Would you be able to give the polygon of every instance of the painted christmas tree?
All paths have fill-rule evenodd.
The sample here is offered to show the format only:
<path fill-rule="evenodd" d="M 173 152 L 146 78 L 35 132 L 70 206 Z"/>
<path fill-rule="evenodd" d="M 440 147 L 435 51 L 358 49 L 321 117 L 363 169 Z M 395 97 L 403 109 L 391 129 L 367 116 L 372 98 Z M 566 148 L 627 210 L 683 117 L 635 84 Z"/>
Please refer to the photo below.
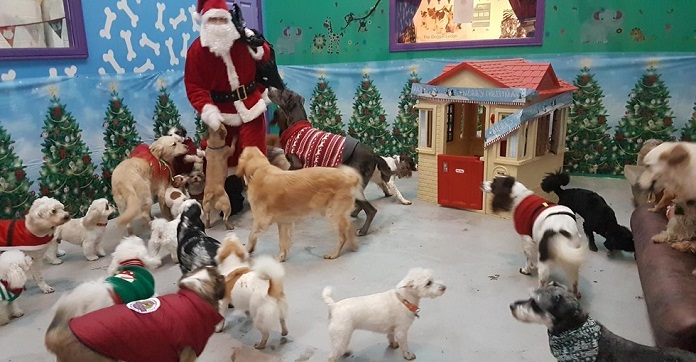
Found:
<path fill-rule="evenodd" d="M 32 182 L 27 179 L 25 169 L 22 160 L 18 157 L 14 151 L 14 142 L 5 128 L 0 125 L 0 219 L 6 220 L 15 219 L 21 219 L 29 209 L 36 196 L 34 191 L 29 191 Z"/>
<path fill-rule="evenodd" d="M 102 177 L 106 194 L 109 199 L 111 199 L 111 177 L 113 170 L 122 160 L 126 159 L 135 146 L 142 142 L 140 137 L 135 127 L 135 122 L 133 116 L 126 105 L 123 104 L 123 98 L 119 97 L 116 87 L 112 84 L 112 92 L 109 100 L 109 104 L 106 111 L 103 125 L 105 129 L 103 140 L 104 140 L 105 148 L 102 158 Z"/>
<path fill-rule="evenodd" d="M 40 172 L 39 183 L 41 195 L 55 198 L 64 204 L 66 210 L 74 217 L 84 215 L 93 199 L 103 196 L 101 181 L 94 173 L 96 167 L 92 162 L 90 152 L 82 139 L 81 131 L 75 119 L 70 112 L 66 112 L 65 106 L 53 91 L 48 110 L 44 122 L 42 136 L 44 140 L 42 144 L 42 150 L 44 157 Z"/>
<path fill-rule="evenodd" d="M 404 153 L 413 158 L 417 163 L 417 154 L 416 149 L 418 145 L 418 113 L 414 106 L 418 98 L 411 94 L 412 84 L 421 82 L 417 74 L 415 69 L 412 69 L 409 78 L 402 89 L 398 106 L 398 112 L 392 128 L 392 133 L 395 144 L 394 150 L 394 154 L 400 154 Z"/>
<path fill-rule="evenodd" d="M 388 126 L 384 109 L 381 102 L 381 95 L 373 83 L 367 71 L 365 71 L 361 82 L 356 91 L 353 106 L 353 112 L 348 127 L 348 134 L 371 147 L 379 155 L 389 155 L 393 153 L 394 145 L 391 135 L 387 128 Z"/>
<path fill-rule="evenodd" d="M 194 121 L 195 125 L 195 129 L 194 142 L 198 148 L 201 148 L 201 141 L 206 138 L 205 137 L 205 133 L 207 132 L 207 126 L 203 123 L 201 118 L 197 111 L 196 113 L 195 111 L 195 119 Z"/>
<path fill-rule="evenodd" d="M 153 118 L 154 122 L 154 133 L 155 139 L 167 134 L 167 131 L 172 127 L 177 126 L 181 126 L 180 118 L 180 114 L 176 106 L 172 101 L 170 96 L 162 80 L 160 83 L 159 93 Z"/>
<path fill-rule="evenodd" d="M 683 141 L 692 142 L 696 141 L 696 102 L 693 108 L 694 112 L 692 114 L 690 119 L 686 123 L 685 127 L 682 127 L 680 140 Z"/>
<path fill-rule="evenodd" d="M 611 147 L 611 140 L 608 132 L 610 128 L 607 123 L 606 109 L 603 103 L 604 96 L 601 88 L 595 79 L 588 66 L 584 66 L 576 77 L 574 85 L 578 88 L 573 95 L 573 102 L 568 123 L 568 130 L 566 134 L 566 143 L 569 151 L 565 153 L 564 166 L 567 171 L 573 173 L 594 173 L 605 174 L 612 173 L 614 165 L 610 159 L 608 151 Z"/>
<path fill-rule="evenodd" d="M 328 84 L 323 74 L 320 74 L 319 80 L 311 96 L 310 111 L 310 117 L 313 127 L 334 134 L 345 135 L 344 126 L 339 109 L 338 109 L 336 96 L 333 90 Z"/>
<path fill-rule="evenodd" d="M 628 101 L 625 114 L 619 122 L 614 137 L 614 143 L 616 148 L 611 157 L 614 162 L 613 173 L 622 175 L 624 165 L 636 163 L 638 153 L 644 141 L 650 139 L 656 139 L 665 141 L 674 139 L 673 113 L 669 105 L 669 91 L 654 66 L 651 64 L 634 87 Z"/>

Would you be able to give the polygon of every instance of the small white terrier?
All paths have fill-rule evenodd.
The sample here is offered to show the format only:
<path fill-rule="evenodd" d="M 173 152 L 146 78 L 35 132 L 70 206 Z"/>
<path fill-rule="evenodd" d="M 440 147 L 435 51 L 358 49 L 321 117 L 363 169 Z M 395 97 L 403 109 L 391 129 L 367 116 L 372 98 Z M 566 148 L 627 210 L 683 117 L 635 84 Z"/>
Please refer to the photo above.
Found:
<path fill-rule="evenodd" d="M 187 190 L 187 186 L 189 178 L 188 176 L 181 175 L 177 175 L 173 177 L 171 184 L 165 191 L 165 203 L 170 209 L 173 217 L 176 218 L 181 212 L 181 206 L 184 201 L 190 198 L 190 196 Z"/>
<path fill-rule="evenodd" d="M 96 310 L 119 304 L 124 304 L 136 300 L 150 298 L 154 293 L 154 279 L 146 268 L 154 268 L 160 265 L 159 260 L 150 256 L 143 240 L 136 236 L 129 236 L 121 240 L 112 254 L 112 260 L 107 269 L 107 277 L 98 280 L 85 282 L 79 285 L 71 292 L 60 298 L 57 303 L 57 314 L 71 318 L 80 316 Z"/>
<path fill-rule="evenodd" d="M 419 302 L 421 298 L 435 298 L 441 296 L 447 288 L 442 282 L 433 280 L 433 270 L 421 268 L 413 268 L 408 273 L 398 284 L 395 289 L 380 293 L 364 296 L 349 298 L 336 302 L 332 296 L 332 289 L 329 285 L 323 289 L 322 296 L 325 302 L 329 307 L 329 333 L 332 346 L 329 361 L 337 361 L 346 351 L 354 330 L 358 329 L 387 334 L 390 347 L 395 349 L 401 347 L 403 357 L 408 360 L 412 360 L 417 357 L 409 350 L 407 338 L 409 329 L 419 312 Z"/>
<path fill-rule="evenodd" d="M 148 243 L 148 249 L 151 256 L 159 258 L 161 261 L 160 250 L 163 249 L 170 254 L 172 260 L 175 264 L 178 263 L 177 250 L 178 245 L 177 230 L 180 220 L 180 213 L 174 220 L 170 221 L 163 218 L 156 218 L 151 223 L 151 232 L 150 239 Z"/>
<path fill-rule="evenodd" d="M 283 288 L 284 268 L 275 258 L 265 255 L 258 256 L 250 263 L 249 255 L 236 234 L 229 232 L 221 244 L 216 257 L 219 272 L 226 278 L 226 286 L 225 295 L 220 304 L 220 313 L 224 316 L 229 303 L 233 305 L 235 309 L 246 312 L 253 320 L 254 327 L 262 333 L 262 340 L 254 345 L 256 349 L 264 349 L 270 335 L 270 331 L 274 322 L 279 321 L 281 328 L 281 335 L 285 337 L 288 333 L 285 321 L 288 313 L 288 307 Z M 224 319 L 216 328 L 216 332 L 221 332 L 224 327 Z"/>
<path fill-rule="evenodd" d="M 72 219 L 66 223 L 57 227 L 53 239 L 49 244 L 46 254 L 46 259 L 52 264 L 57 265 L 63 262 L 56 257 L 63 254 L 58 252 L 58 246 L 61 241 L 67 241 L 73 244 L 82 246 L 84 255 L 88 260 L 93 261 L 106 255 L 103 247 L 101 243 L 108 222 L 108 218 L 115 210 L 114 206 L 110 205 L 107 199 L 101 198 L 93 201 L 84 217 L 76 219 Z"/>
<path fill-rule="evenodd" d="M 0 326 L 9 323 L 11 317 L 16 318 L 21 317 L 24 313 L 17 304 L 16 300 L 23 291 L 28 278 L 26 273 L 30 270 L 32 263 L 32 258 L 28 256 L 19 250 L 11 250 L 0 254 Z"/>

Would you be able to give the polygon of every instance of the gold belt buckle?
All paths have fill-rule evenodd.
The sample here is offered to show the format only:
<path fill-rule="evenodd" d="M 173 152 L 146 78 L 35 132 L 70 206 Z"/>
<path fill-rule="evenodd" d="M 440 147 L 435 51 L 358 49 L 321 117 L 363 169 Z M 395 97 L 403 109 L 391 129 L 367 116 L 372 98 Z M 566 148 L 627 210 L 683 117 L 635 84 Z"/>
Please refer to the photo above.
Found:
<path fill-rule="evenodd" d="M 247 98 L 247 94 L 246 87 L 243 85 L 239 87 L 235 90 L 238 100 L 243 100 Z M 240 91 L 241 88 L 241 93 Z M 243 97 L 242 95 L 243 92 Z"/>

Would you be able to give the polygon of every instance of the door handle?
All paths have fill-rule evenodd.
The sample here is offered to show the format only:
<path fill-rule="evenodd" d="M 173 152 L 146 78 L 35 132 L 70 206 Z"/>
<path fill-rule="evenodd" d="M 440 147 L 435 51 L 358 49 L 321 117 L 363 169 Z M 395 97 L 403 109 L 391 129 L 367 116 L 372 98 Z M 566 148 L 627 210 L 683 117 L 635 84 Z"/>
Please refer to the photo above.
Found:
<path fill-rule="evenodd" d="M 465 173 L 465 170 L 460 168 L 456 168 L 455 171 L 455 173 L 461 174 Z"/>
<path fill-rule="evenodd" d="M 443 162 L 443 172 L 448 172 L 448 164 L 447 162 Z"/>

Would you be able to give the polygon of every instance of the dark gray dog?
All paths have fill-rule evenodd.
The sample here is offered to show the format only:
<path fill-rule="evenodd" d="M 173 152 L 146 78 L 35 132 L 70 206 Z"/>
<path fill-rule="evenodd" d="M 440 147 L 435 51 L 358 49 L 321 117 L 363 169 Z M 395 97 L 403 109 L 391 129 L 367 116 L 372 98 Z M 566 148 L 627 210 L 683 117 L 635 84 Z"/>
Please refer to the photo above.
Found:
<path fill-rule="evenodd" d="M 696 361 L 696 354 L 674 348 L 663 349 L 642 345 L 625 339 L 614 334 L 605 327 L 592 319 L 584 312 L 578 299 L 564 286 L 552 282 L 548 285 L 537 289 L 532 292 L 531 298 L 514 302 L 510 306 L 513 316 L 520 321 L 528 323 L 535 323 L 547 326 L 551 352 L 558 361 L 595 361 L 599 362 L 620 361 L 662 362 L 669 361 Z"/>
<path fill-rule="evenodd" d="M 345 145 L 342 150 L 340 163 L 351 167 L 358 171 L 362 178 L 363 192 L 376 169 L 380 171 L 382 180 L 387 183 L 394 174 L 385 160 L 374 152 L 371 147 L 362 143 L 351 137 L 345 137 Z M 308 118 L 304 106 L 304 97 L 287 88 L 281 89 L 270 87 L 268 94 L 269 98 L 279 107 L 275 112 L 271 124 L 277 124 L 281 133 L 281 145 L 286 136 L 282 134 L 290 128 L 298 122 L 307 122 Z M 357 235 L 362 236 L 366 235 L 377 210 L 369 201 L 356 199 L 356 207 L 351 216 L 356 217 L 363 209 L 366 214 L 366 220 L 362 227 L 357 231 Z M 313 164 L 310 159 L 314 159 L 316 154 L 306 155 L 290 154 L 288 158 L 299 157 L 299 163 L 305 166 Z M 291 151 L 285 147 L 286 154 Z M 336 138 L 341 136 L 332 135 Z"/>

